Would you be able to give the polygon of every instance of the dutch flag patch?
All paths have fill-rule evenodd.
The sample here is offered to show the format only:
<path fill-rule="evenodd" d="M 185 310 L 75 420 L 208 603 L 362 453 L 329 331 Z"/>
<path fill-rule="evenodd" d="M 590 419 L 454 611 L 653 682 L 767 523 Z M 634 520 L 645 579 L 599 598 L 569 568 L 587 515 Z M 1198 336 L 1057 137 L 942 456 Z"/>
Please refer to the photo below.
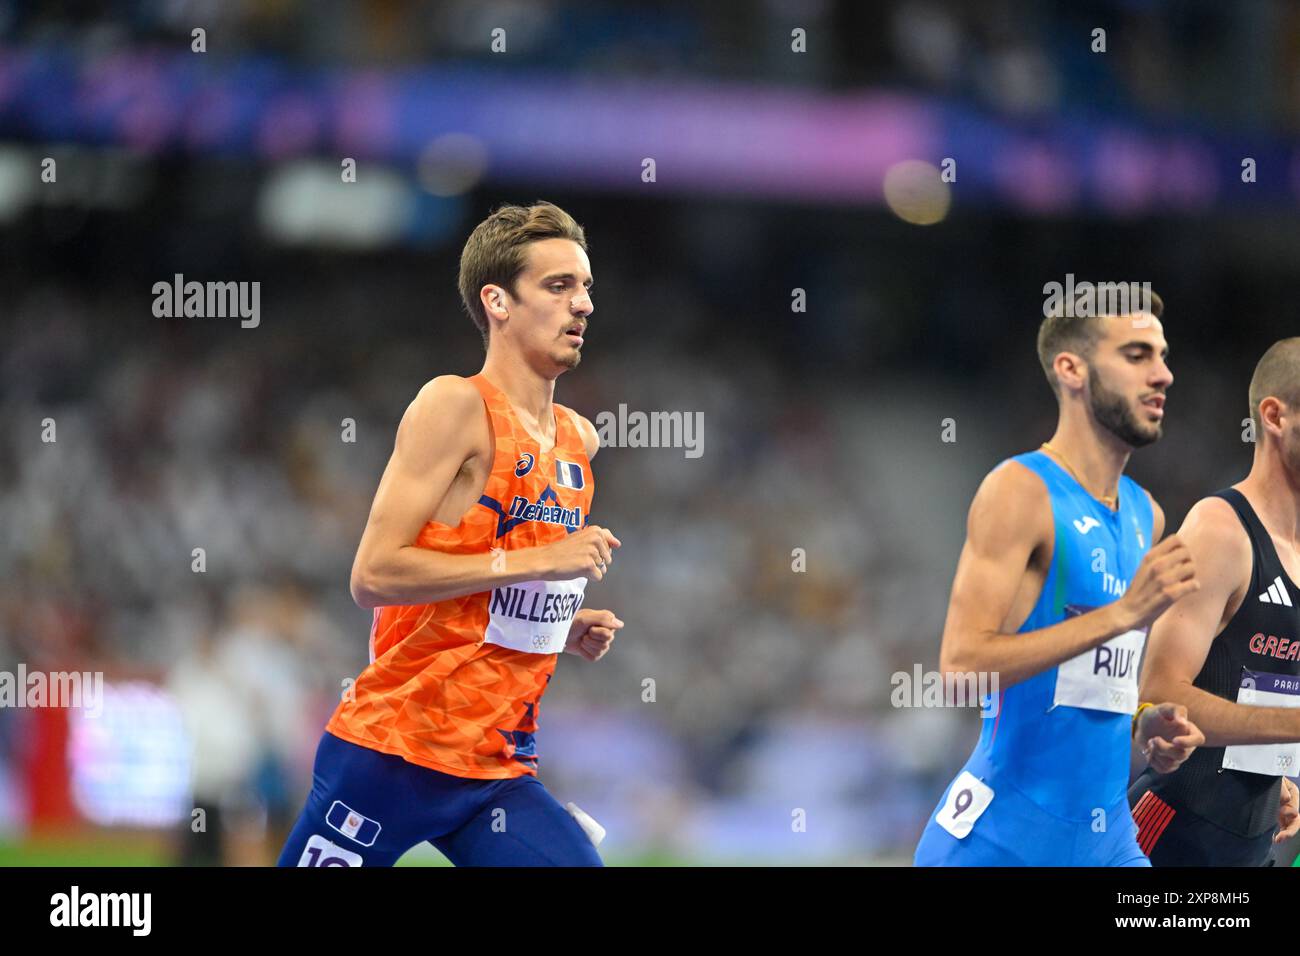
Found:
<path fill-rule="evenodd" d="M 580 464 L 556 459 L 556 481 L 559 486 L 580 490 L 584 488 L 584 473 Z"/>

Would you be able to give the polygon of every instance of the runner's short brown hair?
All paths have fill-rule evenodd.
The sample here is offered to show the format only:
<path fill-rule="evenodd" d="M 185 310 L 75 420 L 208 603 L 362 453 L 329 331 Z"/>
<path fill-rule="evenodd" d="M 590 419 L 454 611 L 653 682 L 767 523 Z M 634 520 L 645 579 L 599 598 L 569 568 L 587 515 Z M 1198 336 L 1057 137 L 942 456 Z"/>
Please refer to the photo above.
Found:
<path fill-rule="evenodd" d="M 515 281 L 526 265 L 528 245 L 535 241 L 553 238 L 571 239 L 586 252 L 587 246 L 583 229 L 565 210 L 548 202 L 540 201 L 528 206 L 504 205 L 494 211 L 473 230 L 464 247 L 460 260 L 458 286 L 464 308 L 479 329 L 486 349 L 488 342 L 490 325 L 480 298 L 480 292 L 485 285 L 499 285 L 515 295 Z"/>

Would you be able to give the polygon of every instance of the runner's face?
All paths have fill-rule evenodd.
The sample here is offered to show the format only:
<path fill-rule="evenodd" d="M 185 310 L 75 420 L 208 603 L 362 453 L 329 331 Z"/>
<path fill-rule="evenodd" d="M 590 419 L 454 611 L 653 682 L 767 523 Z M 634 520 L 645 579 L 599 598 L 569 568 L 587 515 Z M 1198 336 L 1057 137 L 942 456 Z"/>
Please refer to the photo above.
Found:
<path fill-rule="evenodd" d="M 1159 320 L 1146 313 L 1132 315 L 1102 318 L 1105 333 L 1097 344 L 1089 366 L 1089 397 L 1091 410 L 1096 420 L 1130 447 L 1142 447 L 1161 438 L 1166 390 L 1174 378 L 1166 363 L 1168 349 Z"/>
<path fill-rule="evenodd" d="M 516 280 L 510 319 L 511 336 L 516 337 L 526 353 L 561 371 L 578 367 L 589 316 L 595 311 L 589 291 L 593 283 L 588 255 L 577 243 L 567 239 L 551 238 L 529 244 L 526 267 Z"/>
<path fill-rule="evenodd" d="M 1284 425 L 1281 444 L 1281 452 L 1284 465 L 1294 481 L 1300 483 L 1300 415 L 1296 410 L 1283 403 L 1282 408 L 1283 421 Z"/>

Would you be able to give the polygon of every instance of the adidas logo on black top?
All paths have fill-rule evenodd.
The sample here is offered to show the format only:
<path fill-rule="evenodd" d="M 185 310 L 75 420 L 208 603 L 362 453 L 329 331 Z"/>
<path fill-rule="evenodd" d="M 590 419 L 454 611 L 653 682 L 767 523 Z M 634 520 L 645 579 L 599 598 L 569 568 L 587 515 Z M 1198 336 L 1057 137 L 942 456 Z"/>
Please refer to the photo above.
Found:
<path fill-rule="evenodd" d="M 1264 603 L 1281 604 L 1289 607 L 1293 606 L 1292 601 L 1283 583 L 1281 576 L 1277 576 L 1267 591 L 1259 595 L 1259 600 Z"/>

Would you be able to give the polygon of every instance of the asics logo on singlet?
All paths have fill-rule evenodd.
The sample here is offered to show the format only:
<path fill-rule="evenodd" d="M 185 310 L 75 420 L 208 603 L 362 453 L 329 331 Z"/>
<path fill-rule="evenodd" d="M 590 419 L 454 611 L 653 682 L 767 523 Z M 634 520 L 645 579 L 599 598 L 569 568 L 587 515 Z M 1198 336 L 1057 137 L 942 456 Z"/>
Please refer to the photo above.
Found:
<path fill-rule="evenodd" d="M 1269 587 L 1268 590 L 1258 596 L 1259 602 L 1277 604 L 1292 607 L 1293 603 L 1280 575 L 1279 575 Z"/>
<path fill-rule="evenodd" d="M 1087 516 L 1073 521 L 1073 525 L 1080 534 L 1086 535 L 1092 528 L 1100 526 L 1100 522 L 1095 518 L 1091 516 Z"/>
<path fill-rule="evenodd" d="M 526 521 L 536 521 L 560 525 L 572 530 L 581 527 L 583 523 L 582 507 L 566 508 L 558 504 L 552 505 L 541 504 L 543 493 L 538 502 L 532 503 L 522 496 L 516 496 L 512 499 L 508 512 L 508 517 Z"/>

